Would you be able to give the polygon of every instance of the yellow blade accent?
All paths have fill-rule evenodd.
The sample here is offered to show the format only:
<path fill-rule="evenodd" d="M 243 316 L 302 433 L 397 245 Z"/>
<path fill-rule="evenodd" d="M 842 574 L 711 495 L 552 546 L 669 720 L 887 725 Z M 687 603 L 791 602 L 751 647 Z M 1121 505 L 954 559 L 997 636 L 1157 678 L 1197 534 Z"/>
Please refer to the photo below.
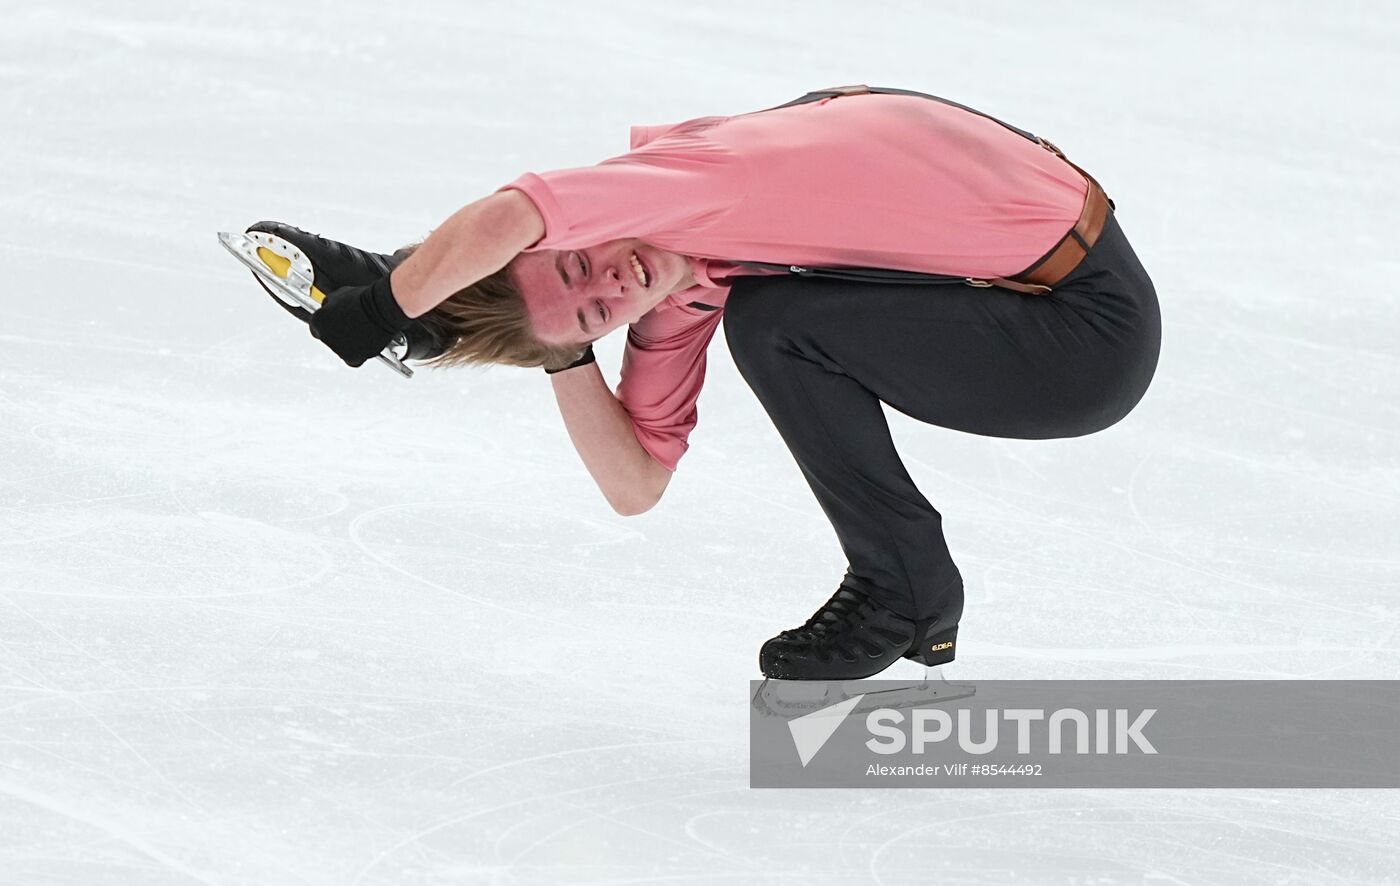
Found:
<path fill-rule="evenodd" d="M 257 247 L 257 256 L 279 277 L 285 279 L 287 276 L 290 265 L 290 261 L 288 259 L 278 255 L 263 247 Z"/>
<path fill-rule="evenodd" d="M 290 265 L 290 260 L 263 247 L 257 247 L 257 254 L 260 260 L 277 276 L 283 279 L 287 278 Z M 310 289 L 310 296 L 319 304 L 323 304 L 325 296 L 314 284 Z"/>

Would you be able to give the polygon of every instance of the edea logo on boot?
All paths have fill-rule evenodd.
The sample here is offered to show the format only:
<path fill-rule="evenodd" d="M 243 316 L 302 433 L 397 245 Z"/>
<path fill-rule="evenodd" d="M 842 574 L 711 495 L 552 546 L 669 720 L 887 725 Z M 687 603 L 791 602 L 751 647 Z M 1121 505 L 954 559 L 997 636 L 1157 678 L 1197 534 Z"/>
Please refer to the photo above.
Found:
<path fill-rule="evenodd" d="M 1393 712 L 1400 709 L 1400 681 L 980 681 L 974 685 L 934 680 L 915 682 L 860 680 L 836 682 L 754 680 L 750 724 L 750 785 L 759 787 L 1400 787 L 1400 735 Z"/>

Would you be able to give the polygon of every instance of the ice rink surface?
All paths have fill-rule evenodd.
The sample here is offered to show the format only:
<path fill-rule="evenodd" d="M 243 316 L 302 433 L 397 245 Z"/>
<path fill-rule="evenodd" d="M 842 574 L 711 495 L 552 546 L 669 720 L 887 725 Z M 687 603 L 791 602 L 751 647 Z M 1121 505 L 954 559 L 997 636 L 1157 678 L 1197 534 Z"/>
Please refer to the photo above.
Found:
<path fill-rule="evenodd" d="M 383 250 L 419 238 L 457 208 L 527 171 L 590 164 L 626 150 L 628 125 L 760 110 L 820 87 L 860 82 L 943 94 L 1051 138 L 1103 182 L 1162 299 L 1165 341 L 1156 383 L 1131 417 L 1095 437 L 1045 442 L 997 441 L 890 418 L 911 473 L 941 512 L 968 591 L 955 678 L 1397 678 L 1400 616 L 1400 260 L 1400 13 L 1383 3 L 947 4 L 182 3 L 14 3 L 0 32 L 0 434 L 0 884 L 44 884 L 994 884 L 1371 884 L 1400 882 L 1400 799 L 1386 791 L 753 791 L 748 788 L 746 693 L 762 640 L 801 621 L 837 587 L 845 560 L 785 447 L 716 340 L 692 446 L 661 505 L 641 518 L 615 516 L 574 455 L 542 372 L 513 369 L 422 372 L 408 383 L 376 365 L 352 372 L 277 309 L 218 246 L 213 233 L 272 217 Z M 615 382 L 621 336 L 599 346 L 604 375 Z M 904 661 L 888 677 L 922 674 Z"/>

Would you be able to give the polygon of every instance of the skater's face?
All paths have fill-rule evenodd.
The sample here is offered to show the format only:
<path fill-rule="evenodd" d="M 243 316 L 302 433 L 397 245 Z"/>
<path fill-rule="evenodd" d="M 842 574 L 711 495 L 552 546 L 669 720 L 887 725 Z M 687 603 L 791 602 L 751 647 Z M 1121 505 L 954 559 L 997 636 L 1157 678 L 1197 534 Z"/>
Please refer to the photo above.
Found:
<path fill-rule="evenodd" d="M 549 344 L 581 344 L 593 341 L 640 318 L 670 294 L 694 285 L 688 260 L 683 255 L 668 252 L 632 238 L 574 250 L 543 250 L 518 254 L 510 264 L 512 276 L 523 297 L 537 337 Z M 642 282 L 631 261 L 634 256 L 640 261 L 646 283 Z"/>

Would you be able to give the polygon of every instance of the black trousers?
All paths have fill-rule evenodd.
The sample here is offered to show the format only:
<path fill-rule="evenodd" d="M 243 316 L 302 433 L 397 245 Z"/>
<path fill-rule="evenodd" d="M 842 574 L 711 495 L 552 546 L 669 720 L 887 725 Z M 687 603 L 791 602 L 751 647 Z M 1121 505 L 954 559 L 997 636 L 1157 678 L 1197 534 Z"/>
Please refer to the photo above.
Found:
<path fill-rule="evenodd" d="M 1160 316 L 1155 289 L 1111 213 L 1097 242 L 1079 267 L 1047 296 L 956 285 L 874 284 L 780 276 L 739 278 L 725 305 L 724 329 L 736 365 L 765 408 L 833 526 L 849 563 L 843 584 L 866 593 L 903 616 L 957 622 L 963 606 L 963 581 L 944 540 L 940 515 L 915 486 L 895 450 L 880 403 L 932 425 L 993 437 L 1043 439 L 1086 435 L 1114 425 L 1139 402 L 1154 375 L 1160 347 Z"/>

